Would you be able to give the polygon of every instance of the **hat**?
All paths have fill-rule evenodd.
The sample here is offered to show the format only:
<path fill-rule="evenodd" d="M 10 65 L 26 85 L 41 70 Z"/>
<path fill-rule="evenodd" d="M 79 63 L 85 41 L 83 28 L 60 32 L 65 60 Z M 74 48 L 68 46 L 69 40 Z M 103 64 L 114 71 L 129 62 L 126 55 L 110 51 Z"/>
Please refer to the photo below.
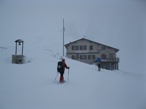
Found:
<path fill-rule="evenodd" d="M 63 59 L 62 57 L 62 61 L 65 61 L 64 57 Z"/>

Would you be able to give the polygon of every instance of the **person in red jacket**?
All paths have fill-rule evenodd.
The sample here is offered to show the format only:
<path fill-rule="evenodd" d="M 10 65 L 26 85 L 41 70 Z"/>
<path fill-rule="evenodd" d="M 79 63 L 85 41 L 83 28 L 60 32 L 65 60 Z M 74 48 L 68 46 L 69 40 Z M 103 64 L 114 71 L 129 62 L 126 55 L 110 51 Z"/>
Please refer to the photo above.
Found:
<path fill-rule="evenodd" d="M 64 58 L 63 60 L 62 58 L 62 61 L 63 69 L 58 71 L 60 74 L 60 82 L 65 82 L 64 79 L 64 74 L 65 68 L 68 69 L 69 69 L 69 68 L 66 63 Z"/>

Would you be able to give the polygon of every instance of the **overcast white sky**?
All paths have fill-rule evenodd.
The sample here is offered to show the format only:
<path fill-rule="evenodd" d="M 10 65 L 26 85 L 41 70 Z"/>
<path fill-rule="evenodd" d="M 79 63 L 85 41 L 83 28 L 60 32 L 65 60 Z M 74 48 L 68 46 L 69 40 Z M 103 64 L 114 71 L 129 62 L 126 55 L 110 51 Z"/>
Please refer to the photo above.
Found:
<path fill-rule="evenodd" d="M 146 57 L 145 43 L 146 41 L 146 0 L 75 0 L 71 1 L 67 0 L 0 0 L 0 38 L 6 39 L 13 40 L 13 37 L 19 36 L 23 37 L 38 36 L 55 35 L 59 38 L 62 31 L 62 19 L 65 18 L 65 29 L 66 27 L 65 35 L 67 42 L 71 39 L 77 39 L 84 36 L 85 37 L 101 43 L 109 45 L 116 48 L 120 49 L 118 55 L 120 58 L 120 68 L 124 70 L 130 71 L 134 72 L 131 69 L 135 68 L 135 72 L 139 71 L 139 69 L 144 72 Z"/>

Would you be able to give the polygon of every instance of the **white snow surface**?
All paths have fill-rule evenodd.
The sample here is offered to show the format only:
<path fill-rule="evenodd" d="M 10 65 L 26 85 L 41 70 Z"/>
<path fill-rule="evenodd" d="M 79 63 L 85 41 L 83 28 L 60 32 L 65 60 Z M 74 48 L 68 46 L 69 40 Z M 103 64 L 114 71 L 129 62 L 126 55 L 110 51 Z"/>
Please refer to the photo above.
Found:
<path fill-rule="evenodd" d="M 145 10 L 146 8 L 146 2 L 142 0 L 76 0 L 72 1 L 64 0 L 0 0 L 0 109 L 146 109 L 146 82 L 145 67 L 146 57 L 145 52 L 146 18 Z M 55 82 L 54 80 L 57 74 L 57 63 L 62 55 L 62 19 L 65 18 L 65 44 L 80 38 L 82 37 L 96 41 L 108 45 L 110 45 L 119 49 L 118 55 L 120 58 L 120 70 L 109 71 L 101 68 L 100 73 L 95 65 L 90 65 L 69 59 L 65 57 L 67 65 L 70 66 L 70 70 L 66 69 L 64 77 L 67 82 L 64 84 L 58 84 L 59 78 L 59 74 Z M 20 39 L 24 40 L 24 54 L 26 57 L 25 64 L 12 64 L 12 56 L 15 52 L 15 40 Z M 21 53 L 21 46 L 18 46 L 18 53 Z M 69 76 L 69 81 L 66 80 Z"/>
<path fill-rule="evenodd" d="M 62 54 L 58 53 L 59 49 L 56 51 L 53 50 L 57 47 L 52 45 L 54 40 L 45 37 L 40 38 L 34 37 L 29 40 L 25 39 L 24 48 L 24 55 L 26 56 L 26 60 L 25 64 L 11 64 L 11 56 L 15 50 L 15 43 L 13 42 L 4 46 L 0 46 L 0 64 L 1 68 L 0 75 L 0 109 L 145 109 L 145 94 L 142 90 L 143 83 L 142 85 L 143 76 L 138 74 L 120 71 L 108 71 L 103 69 L 99 72 L 95 65 L 90 65 L 69 59 L 65 57 L 67 65 L 70 66 L 70 70 L 66 69 L 64 77 L 65 77 L 66 83 L 62 84 L 58 84 L 59 78 L 59 74 L 55 82 L 54 80 L 57 74 L 56 67 L 57 67 L 57 63 L 60 59 L 61 55 Z M 47 43 L 46 39 L 52 41 L 52 43 Z M 19 46 L 18 49 L 22 49 Z M 69 80 L 67 81 L 68 76 Z"/>

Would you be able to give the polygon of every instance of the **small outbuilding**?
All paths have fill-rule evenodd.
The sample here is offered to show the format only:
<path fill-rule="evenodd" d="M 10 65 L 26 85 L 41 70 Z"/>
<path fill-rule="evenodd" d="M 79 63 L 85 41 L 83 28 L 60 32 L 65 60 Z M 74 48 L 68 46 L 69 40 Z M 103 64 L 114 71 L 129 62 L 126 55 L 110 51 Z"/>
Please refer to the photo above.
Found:
<path fill-rule="evenodd" d="M 24 62 L 24 58 L 25 56 L 23 54 L 24 45 L 24 41 L 22 39 L 18 39 L 14 42 L 16 43 L 15 48 L 15 53 L 16 54 L 12 55 L 12 63 L 19 64 L 23 64 Z M 19 47 L 21 49 L 21 53 L 19 54 L 17 53 L 18 49 L 18 46 L 21 46 L 21 48 Z"/>

